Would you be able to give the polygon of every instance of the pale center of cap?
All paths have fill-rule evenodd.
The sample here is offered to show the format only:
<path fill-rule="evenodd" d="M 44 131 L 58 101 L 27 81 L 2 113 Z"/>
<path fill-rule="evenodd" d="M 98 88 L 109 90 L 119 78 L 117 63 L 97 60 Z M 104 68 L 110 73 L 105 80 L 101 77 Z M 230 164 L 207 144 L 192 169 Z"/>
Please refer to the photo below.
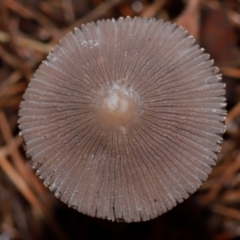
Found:
<path fill-rule="evenodd" d="M 120 89 L 108 89 L 108 91 L 104 92 L 99 99 L 99 103 L 101 118 L 102 116 L 103 121 L 110 126 L 118 128 L 119 127 L 123 127 L 127 124 L 133 121 L 136 111 L 135 101 L 124 92 Z"/>

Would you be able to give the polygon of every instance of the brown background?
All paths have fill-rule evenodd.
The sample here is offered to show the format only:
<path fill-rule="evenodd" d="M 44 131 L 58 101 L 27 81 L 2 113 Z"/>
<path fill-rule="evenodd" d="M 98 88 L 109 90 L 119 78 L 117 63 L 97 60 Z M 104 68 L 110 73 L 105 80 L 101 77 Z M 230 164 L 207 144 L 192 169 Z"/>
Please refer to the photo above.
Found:
<path fill-rule="evenodd" d="M 115 239 L 165 239 L 169 240 L 190 239 L 210 239 L 215 240 L 240 239 L 240 124 L 240 0 L 141 0 L 137 1 L 127 0 L 0 0 L 0 239 Z M 183 203 L 157 219 L 141 223 L 114 223 L 85 216 L 69 208 L 59 201 L 45 188 L 32 171 L 25 157 L 17 126 L 18 110 L 22 95 L 34 72 L 46 55 L 64 34 L 75 27 L 87 22 L 105 18 L 117 18 L 121 16 L 140 16 L 161 18 L 175 22 L 188 30 L 215 60 L 216 65 L 220 67 L 227 90 L 228 115 L 227 120 L 227 130 L 217 164 L 209 178 L 196 193 Z"/>

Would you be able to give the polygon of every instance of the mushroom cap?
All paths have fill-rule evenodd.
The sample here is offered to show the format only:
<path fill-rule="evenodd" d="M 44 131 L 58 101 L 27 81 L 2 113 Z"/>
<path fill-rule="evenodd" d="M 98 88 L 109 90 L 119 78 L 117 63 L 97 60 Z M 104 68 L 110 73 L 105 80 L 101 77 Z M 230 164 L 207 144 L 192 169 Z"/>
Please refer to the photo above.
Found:
<path fill-rule="evenodd" d="M 23 97 L 19 113 L 19 126 L 26 145 L 26 152 L 30 156 L 32 166 L 48 188 L 59 198 L 69 206 L 85 214 L 111 220 L 122 220 L 128 222 L 145 221 L 156 217 L 171 209 L 195 191 L 207 177 L 216 161 L 225 128 L 225 87 L 221 80 L 219 69 L 213 66 L 213 62 L 204 51 L 184 29 L 173 24 L 160 20 L 135 17 L 137 18 L 122 18 L 92 22 L 75 29 L 61 39 L 35 73 Z"/>

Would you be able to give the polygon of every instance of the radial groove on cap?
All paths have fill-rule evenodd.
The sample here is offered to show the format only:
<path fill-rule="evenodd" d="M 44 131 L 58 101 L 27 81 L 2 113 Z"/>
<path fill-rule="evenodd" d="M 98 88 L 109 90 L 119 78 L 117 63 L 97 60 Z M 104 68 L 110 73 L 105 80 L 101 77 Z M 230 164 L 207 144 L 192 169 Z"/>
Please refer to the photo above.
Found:
<path fill-rule="evenodd" d="M 213 61 L 185 30 L 162 20 L 136 18 L 121 18 L 117 20 L 105 20 L 87 24 L 75 29 L 64 37 L 43 62 L 35 73 L 24 95 L 24 100 L 21 104 L 19 125 L 26 145 L 26 150 L 38 175 L 55 195 L 70 206 L 85 214 L 111 220 L 138 221 L 145 221 L 156 217 L 171 209 L 195 191 L 207 177 L 216 161 L 225 128 L 223 123 L 225 119 L 225 91 L 218 68 L 213 66 Z"/>

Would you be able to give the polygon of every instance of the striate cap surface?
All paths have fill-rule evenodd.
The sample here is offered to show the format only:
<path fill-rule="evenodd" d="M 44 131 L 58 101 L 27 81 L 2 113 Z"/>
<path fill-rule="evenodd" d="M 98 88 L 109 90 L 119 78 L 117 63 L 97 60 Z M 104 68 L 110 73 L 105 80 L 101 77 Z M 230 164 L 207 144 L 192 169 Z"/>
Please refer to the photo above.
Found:
<path fill-rule="evenodd" d="M 160 20 L 140 18 L 136 17 L 114 20 L 105 20 L 89 23 L 71 32 L 61 39 L 35 73 L 25 93 L 20 108 L 19 126 L 26 145 L 26 151 L 36 172 L 50 190 L 55 192 L 55 196 L 70 206 L 85 214 L 111 220 L 122 220 L 128 222 L 145 221 L 156 217 L 171 209 L 198 189 L 198 188 L 207 177 L 216 161 L 225 128 L 225 87 L 221 80 L 221 76 L 209 56 L 184 29 L 168 22 Z"/>

